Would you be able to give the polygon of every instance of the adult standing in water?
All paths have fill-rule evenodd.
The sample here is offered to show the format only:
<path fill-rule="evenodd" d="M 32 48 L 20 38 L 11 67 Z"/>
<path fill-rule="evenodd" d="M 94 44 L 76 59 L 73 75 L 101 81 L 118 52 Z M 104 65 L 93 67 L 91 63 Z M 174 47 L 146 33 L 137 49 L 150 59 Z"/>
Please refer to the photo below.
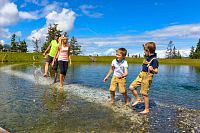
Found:
<path fill-rule="evenodd" d="M 68 43 L 68 38 L 66 37 L 60 37 L 59 45 L 57 49 L 56 53 L 54 57 L 54 59 L 52 63 L 53 66 L 56 61 L 57 58 L 58 60 L 58 62 L 60 70 L 60 89 L 63 89 L 63 84 L 67 71 L 68 67 L 68 63 L 69 61 L 71 65 L 70 50 L 70 45 Z"/>
<path fill-rule="evenodd" d="M 59 37 L 60 36 L 56 35 L 54 36 L 54 40 L 52 40 L 47 48 L 43 54 L 45 56 L 48 51 L 50 50 L 50 51 L 47 58 L 45 62 L 45 71 L 43 76 L 46 77 L 50 76 L 48 74 L 49 63 L 50 64 L 51 64 L 53 60 L 56 53 L 56 52 L 58 45 L 58 41 Z M 54 72 L 54 83 L 56 83 L 57 75 L 57 73 L 58 63 L 56 59 L 54 62 L 53 68 Z"/>

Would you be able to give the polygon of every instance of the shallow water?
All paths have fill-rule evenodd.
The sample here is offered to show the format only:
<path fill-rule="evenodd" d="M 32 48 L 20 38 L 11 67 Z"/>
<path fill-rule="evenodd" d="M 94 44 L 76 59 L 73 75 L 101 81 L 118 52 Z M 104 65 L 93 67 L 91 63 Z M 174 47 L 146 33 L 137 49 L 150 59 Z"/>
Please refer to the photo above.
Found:
<path fill-rule="evenodd" d="M 78 95 L 80 94 L 61 93 L 57 90 L 56 96 L 54 88 L 51 84 L 53 80 L 51 79 L 44 79 L 42 76 L 43 67 L 28 65 L 14 65 L 10 66 L 2 64 L 0 66 L 0 118 L 0 126 L 12 132 L 89 132 L 93 131 L 100 132 L 177 132 L 186 132 L 199 131 L 200 121 L 192 117 L 199 116 L 200 104 L 200 68 L 190 66 L 160 65 L 159 74 L 155 75 L 150 93 L 150 101 L 151 113 L 144 118 L 144 127 L 139 127 L 132 129 L 133 122 L 126 118 L 126 116 L 115 117 L 116 113 L 110 108 L 86 100 Z M 103 79 L 109 70 L 110 64 L 98 64 L 94 63 L 86 64 L 81 64 L 77 63 L 69 67 L 67 77 L 64 84 L 76 84 L 90 88 L 108 91 L 110 80 L 106 83 L 103 83 Z M 129 64 L 129 75 L 127 78 L 127 87 L 137 75 L 141 69 L 139 65 L 133 65 Z M 144 109 L 144 105 L 140 103 L 132 113 L 136 113 Z M 134 101 L 132 94 L 128 91 L 130 100 Z M 116 97 L 116 101 L 122 99 L 120 95 Z"/>

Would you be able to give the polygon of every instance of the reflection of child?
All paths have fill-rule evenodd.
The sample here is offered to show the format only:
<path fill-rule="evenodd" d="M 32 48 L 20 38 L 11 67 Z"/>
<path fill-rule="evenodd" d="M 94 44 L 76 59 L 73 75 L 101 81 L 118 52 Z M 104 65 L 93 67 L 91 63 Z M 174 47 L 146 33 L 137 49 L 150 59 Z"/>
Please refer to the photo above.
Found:
<path fill-rule="evenodd" d="M 56 54 L 53 61 L 52 66 L 56 60 L 57 59 L 58 59 L 58 63 L 60 68 L 60 88 L 63 88 L 64 77 L 65 77 L 67 72 L 68 66 L 68 62 L 69 60 L 71 65 L 70 50 L 70 45 L 68 43 L 68 38 L 66 37 L 61 37 L 60 40 L 61 38 L 59 45 L 59 47 L 57 49 Z"/>
<path fill-rule="evenodd" d="M 107 81 L 109 77 L 112 73 L 114 70 L 114 72 L 111 82 L 110 87 L 109 91 L 110 89 L 111 97 L 111 104 L 114 104 L 115 100 L 115 93 L 117 85 L 119 86 L 119 90 L 121 94 L 122 93 L 125 99 L 125 105 L 129 105 L 128 96 L 127 97 L 126 86 L 126 77 L 128 74 L 128 64 L 126 60 L 125 59 L 125 58 L 127 51 L 125 48 L 120 48 L 116 50 L 116 59 L 113 60 L 111 66 L 111 67 L 107 75 L 104 79 L 104 83 L 105 82 Z"/>
<path fill-rule="evenodd" d="M 151 84 L 152 83 L 153 75 L 158 73 L 158 66 L 159 66 L 157 58 L 156 58 L 157 56 L 155 52 L 156 46 L 154 42 L 147 42 L 144 46 L 144 51 L 146 58 L 143 63 L 142 68 L 142 70 L 137 77 L 130 85 L 130 90 L 132 90 L 134 97 L 135 95 L 136 100 L 132 105 L 133 107 L 137 105 L 137 104 L 141 102 L 140 98 L 136 90 L 137 87 L 140 86 L 141 86 L 141 88 L 140 92 L 142 95 L 144 100 L 145 106 L 145 110 L 139 113 L 145 114 L 149 112 L 149 100 L 148 95 Z"/>

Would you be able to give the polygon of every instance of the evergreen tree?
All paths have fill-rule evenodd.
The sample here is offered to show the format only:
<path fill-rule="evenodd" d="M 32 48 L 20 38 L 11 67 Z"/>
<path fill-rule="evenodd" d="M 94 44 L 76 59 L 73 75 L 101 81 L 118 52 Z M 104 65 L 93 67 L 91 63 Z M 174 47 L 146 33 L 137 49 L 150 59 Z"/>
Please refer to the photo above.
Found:
<path fill-rule="evenodd" d="M 199 41 L 198 41 L 196 49 L 195 50 L 194 46 L 191 47 L 190 56 L 189 57 L 193 59 L 199 59 L 200 57 L 200 38 Z"/>
<path fill-rule="evenodd" d="M 4 51 L 5 49 L 6 51 L 11 49 L 11 46 L 8 44 L 4 44 L 3 47 Z"/>
<path fill-rule="evenodd" d="M 1 42 L 0 43 L 0 50 L 4 49 L 3 48 L 3 46 Z"/>
<path fill-rule="evenodd" d="M 199 41 L 198 41 L 196 49 L 194 54 L 194 58 L 199 59 L 200 57 L 200 38 Z"/>
<path fill-rule="evenodd" d="M 174 46 L 173 41 L 170 40 L 166 51 L 166 58 L 172 58 L 173 53 L 172 52 L 172 47 Z"/>
<path fill-rule="evenodd" d="M 71 48 L 70 46 L 71 50 L 71 54 L 74 55 L 79 55 L 81 52 L 81 47 L 77 42 L 76 38 L 73 36 L 70 41 L 70 44 Z"/>
<path fill-rule="evenodd" d="M 197 46 L 195 52 L 198 53 L 200 52 L 200 38 L 197 44 Z"/>
<path fill-rule="evenodd" d="M 192 58 L 194 58 L 195 53 L 195 49 L 193 45 L 191 48 L 191 49 L 189 57 Z"/>
<path fill-rule="evenodd" d="M 11 41 L 11 50 L 17 50 L 17 43 L 15 37 L 16 39 L 16 34 L 14 34 L 16 33 L 12 34 Z"/>
<path fill-rule="evenodd" d="M 32 51 L 39 52 L 39 41 L 40 43 L 39 39 L 33 39 L 32 42 L 34 45 L 34 50 Z"/>
<path fill-rule="evenodd" d="M 180 50 L 179 52 L 178 50 L 177 57 L 177 58 L 181 58 Z"/>
<path fill-rule="evenodd" d="M 55 39 L 55 36 L 59 36 L 60 38 L 62 31 L 57 29 L 58 24 L 53 24 L 53 26 L 51 25 L 49 25 L 48 30 L 47 37 L 46 35 L 46 40 L 41 48 L 42 52 L 44 52 L 50 43 L 51 41 Z"/>
<path fill-rule="evenodd" d="M 19 50 L 21 50 L 21 52 L 27 52 L 27 45 L 25 40 L 21 41 L 20 41 L 19 45 L 20 43 L 19 47 Z"/>
<path fill-rule="evenodd" d="M 177 58 L 177 51 L 175 46 L 174 45 L 172 52 L 172 58 Z"/>
<path fill-rule="evenodd" d="M 67 32 L 64 32 L 64 37 L 68 37 Z"/>

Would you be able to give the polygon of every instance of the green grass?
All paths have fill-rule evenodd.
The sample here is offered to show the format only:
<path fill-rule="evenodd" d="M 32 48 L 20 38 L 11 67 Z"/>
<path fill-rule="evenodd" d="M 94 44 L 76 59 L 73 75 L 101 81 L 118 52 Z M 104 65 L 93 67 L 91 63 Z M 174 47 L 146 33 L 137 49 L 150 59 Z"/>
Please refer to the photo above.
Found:
<path fill-rule="evenodd" d="M 41 61 L 43 58 L 41 53 L 27 53 L 11 52 L 0 52 L 0 62 L 28 62 Z"/>
<path fill-rule="evenodd" d="M 3 62 L 32 62 L 39 61 L 37 62 L 44 60 L 42 53 L 26 53 L 8 52 L 0 52 L 0 61 L 1 63 L 3 59 Z M 182 59 L 157 59 L 159 60 L 159 64 L 166 64 L 183 65 L 200 66 L 200 59 L 194 59 L 184 58 Z M 94 58 L 96 58 L 96 62 L 101 63 L 112 63 L 110 62 L 117 57 L 114 56 L 98 56 Z M 88 62 L 92 62 L 92 60 L 88 57 L 90 56 L 71 56 L 72 62 L 83 62 L 87 63 Z M 126 57 L 126 61 L 127 60 L 129 64 L 142 64 L 143 60 L 143 58 L 136 58 Z M 34 56 L 35 60 L 33 58 Z"/>
<path fill-rule="evenodd" d="M 160 64 L 167 64 L 182 65 L 187 65 L 196 66 L 200 66 L 200 59 L 195 59 L 184 58 L 180 59 L 158 59 Z"/>

